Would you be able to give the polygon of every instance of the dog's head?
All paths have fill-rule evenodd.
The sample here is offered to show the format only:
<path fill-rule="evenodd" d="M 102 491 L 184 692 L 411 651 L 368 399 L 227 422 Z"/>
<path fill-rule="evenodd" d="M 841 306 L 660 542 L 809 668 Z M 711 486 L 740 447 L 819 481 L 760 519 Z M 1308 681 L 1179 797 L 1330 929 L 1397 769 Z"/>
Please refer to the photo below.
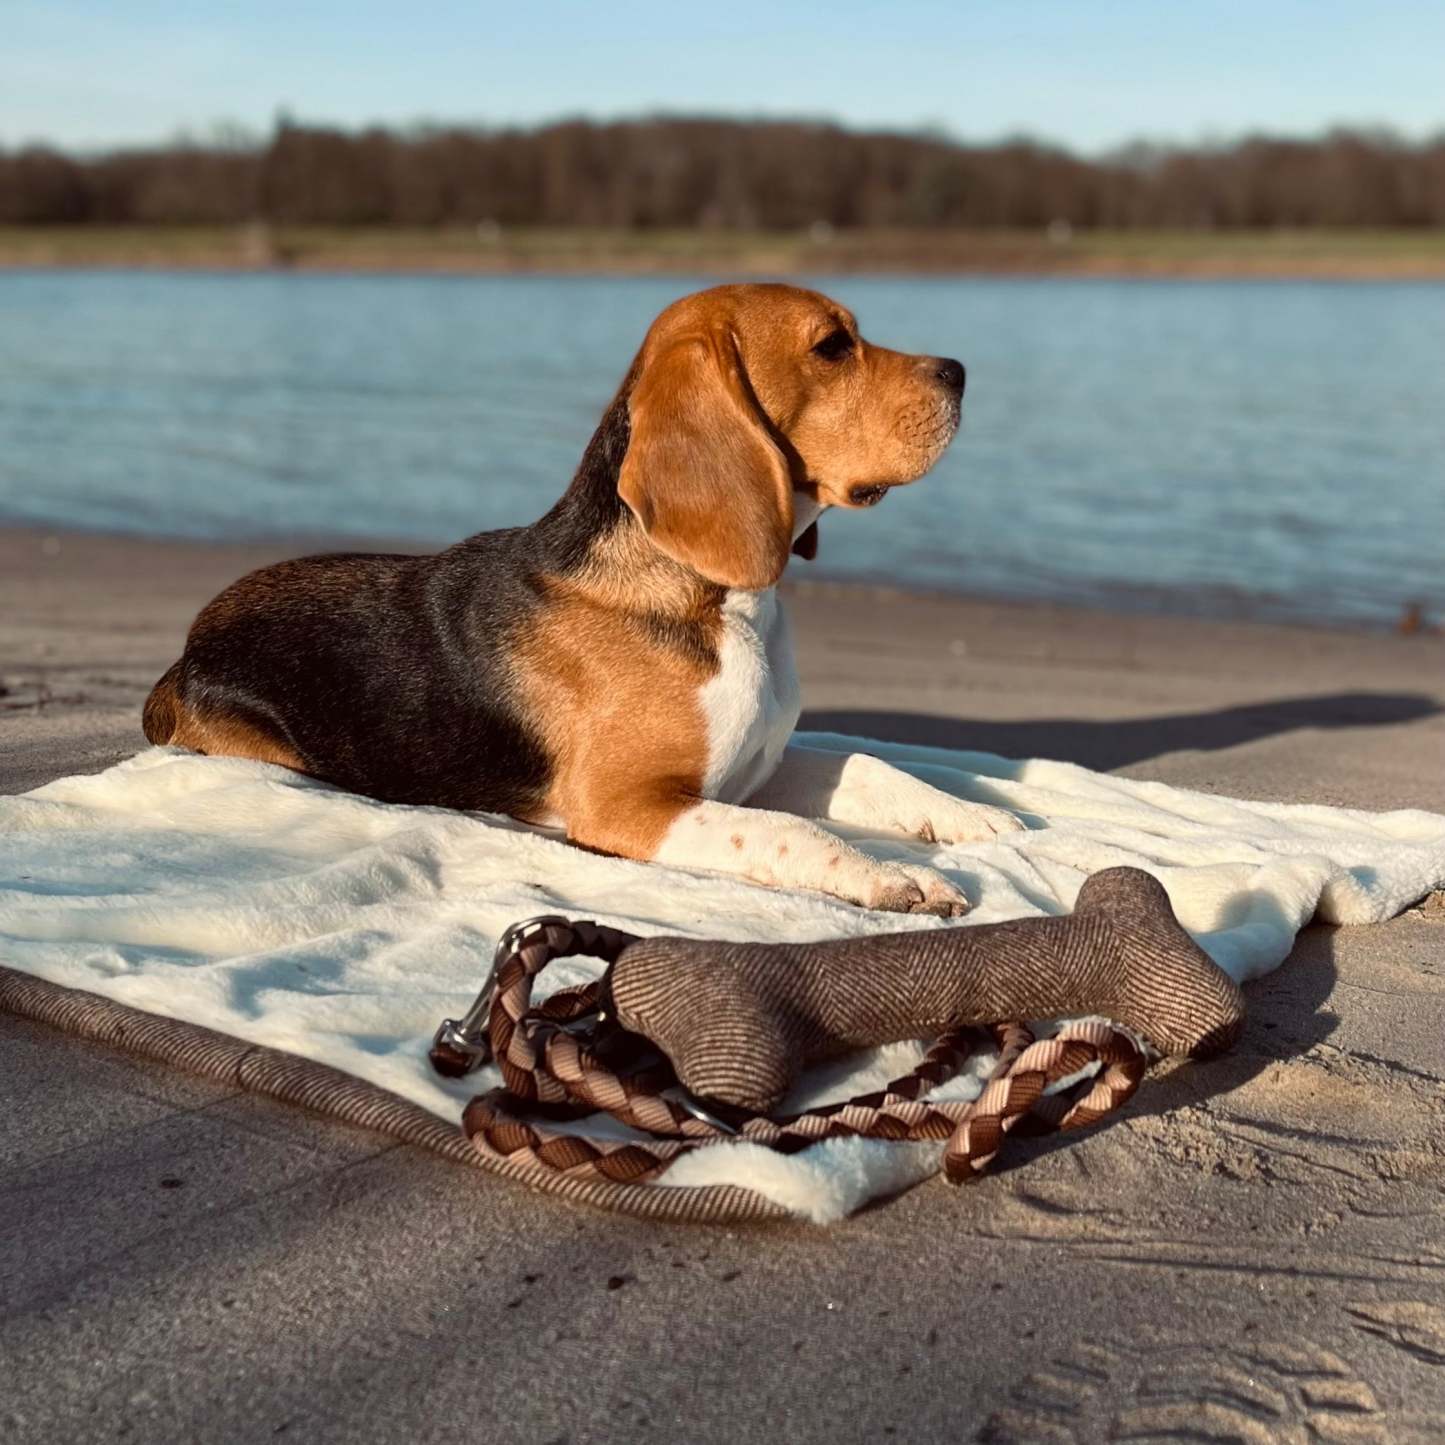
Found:
<path fill-rule="evenodd" d="M 819 293 L 788 285 L 736 285 L 696 293 L 669 306 L 652 325 L 635 364 L 629 401 L 630 441 L 619 473 L 619 493 L 657 547 L 721 586 L 754 589 L 772 586 L 781 574 L 796 537 L 824 507 L 872 507 L 893 487 L 917 480 L 937 461 L 958 427 L 965 374 L 957 360 L 892 352 L 862 340 L 851 312 Z"/>

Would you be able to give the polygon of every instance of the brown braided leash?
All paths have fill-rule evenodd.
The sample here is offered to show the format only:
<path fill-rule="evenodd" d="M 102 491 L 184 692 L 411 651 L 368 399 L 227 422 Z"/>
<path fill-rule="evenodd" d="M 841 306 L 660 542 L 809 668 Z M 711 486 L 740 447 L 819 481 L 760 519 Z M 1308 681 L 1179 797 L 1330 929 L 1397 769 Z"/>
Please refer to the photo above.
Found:
<path fill-rule="evenodd" d="M 646 1041 L 624 1033 L 602 1017 L 601 981 L 559 991 L 540 1004 L 532 1004 L 533 981 L 554 959 L 582 955 L 613 962 L 636 936 L 590 922 L 544 916 L 510 928 L 498 947 L 491 977 L 468 1016 L 442 1024 L 429 1057 L 438 1071 L 455 1078 L 494 1057 L 504 1085 L 472 1100 L 463 1112 L 463 1130 L 483 1156 L 554 1175 L 629 1183 L 652 1181 L 686 1152 L 721 1144 L 751 1142 L 789 1155 L 829 1138 L 858 1137 L 901 1142 L 945 1141 L 942 1170 L 953 1184 L 977 1178 L 996 1158 L 1006 1134 L 1018 1126 L 1034 1133 L 1085 1128 L 1130 1099 L 1147 1068 L 1147 1057 L 1130 1035 L 1103 1022 L 1072 1023 L 1042 1041 L 1017 1020 L 942 1034 L 916 1068 L 879 1090 L 847 1101 L 777 1118 L 703 1106 L 680 1091 L 670 1065 L 646 1050 Z M 981 1094 L 971 1102 L 929 1100 L 923 1097 L 956 1074 L 980 1048 L 992 1044 L 1000 1056 Z M 645 1139 L 611 1139 L 570 1133 L 560 1124 L 601 1112 L 645 1134 Z M 1047 1089 L 1097 1064 L 1096 1074 L 1052 1095 Z"/>

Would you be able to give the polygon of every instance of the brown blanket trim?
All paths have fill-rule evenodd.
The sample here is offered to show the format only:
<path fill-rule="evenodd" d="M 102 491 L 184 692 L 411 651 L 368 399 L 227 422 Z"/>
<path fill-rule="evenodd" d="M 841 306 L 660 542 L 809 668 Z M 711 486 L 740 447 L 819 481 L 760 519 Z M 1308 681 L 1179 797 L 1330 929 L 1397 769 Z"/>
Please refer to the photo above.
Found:
<path fill-rule="evenodd" d="M 479 1153 L 458 1128 L 402 1097 L 321 1063 L 245 1041 L 200 1026 L 136 1009 L 87 991 L 64 987 L 0 965 L 0 1011 L 42 1023 L 80 1038 L 123 1050 L 388 1136 L 567 1199 L 642 1218 L 700 1224 L 773 1222 L 796 1218 L 790 1212 L 753 1191 L 737 1186 L 676 1187 L 614 1184 L 525 1167 Z"/>

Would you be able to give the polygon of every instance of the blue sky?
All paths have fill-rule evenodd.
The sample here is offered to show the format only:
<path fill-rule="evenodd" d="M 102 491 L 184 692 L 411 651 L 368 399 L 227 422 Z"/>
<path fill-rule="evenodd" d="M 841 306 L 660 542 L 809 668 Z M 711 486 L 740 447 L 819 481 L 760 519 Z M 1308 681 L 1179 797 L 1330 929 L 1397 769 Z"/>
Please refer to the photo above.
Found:
<path fill-rule="evenodd" d="M 263 132 L 283 106 L 299 118 L 354 125 L 436 119 L 485 123 L 534 122 L 565 114 L 618 115 L 656 111 L 829 116 L 855 126 L 933 127 L 976 141 L 1024 131 L 1092 152 L 1139 135 L 1167 139 L 1227 138 L 1252 128 L 1311 133 L 1333 122 L 1384 123 L 1414 137 L 1445 128 L 1445 4 L 1428 0 L 911 0 L 866 4 L 845 0 L 735 0 L 704 5 L 624 0 L 500 5 L 443 0 L 385 4 L 335 0 L 0 0 L 0 144 L 41 137 L 74 147 L 161 139 L 228 120 Z"/>

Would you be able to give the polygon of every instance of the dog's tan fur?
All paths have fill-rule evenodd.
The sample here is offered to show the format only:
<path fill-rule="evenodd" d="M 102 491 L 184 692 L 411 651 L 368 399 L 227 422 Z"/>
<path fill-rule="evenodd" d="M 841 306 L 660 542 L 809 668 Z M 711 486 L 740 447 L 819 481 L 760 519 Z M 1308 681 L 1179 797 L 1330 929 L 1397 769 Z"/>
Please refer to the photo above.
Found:
<path fill-rule="evenodd" d="M 928 870 L 876 863 L 798 819 L 734 806 L 779 767 L 797 710 L 784 620 L 771 591 L 791 553 L 816 550 L 816 516 L 831 506 L 865 506 L 925 473 L 954 435 L 964 381 L 959 363 L 889 351 L 862 340 L 851 312 L 818 293 L 788 286 L 725 286 L 669 305 L 651 327 L 608 418 L 625 415 L 623 433 L 604 422 L 588 454 L 613 460 L 585 467 L 564 502 L 533 529 L 540 538 L 587 474 L 590 489 L 567 516 L 624 512 L 579 536 L 574 519 L 564 537 L 515 556 L 556 557 L 556 565 L 512 577 L 499 635 L 489 638 L 488 687 L 505 689 L 510 750 L 545 757 L 545 786 L 513 795 L 502 773 L 489 786 L 519 818 L 563 823 L 572 841 L 605 852 L 727 869 L 766 881 L 820 888 L 871 906 L 957 911 L 962 895 Z M 388 668 L 416 677 L 429 657 L 394 639 L 369 673 L 363 656 L 373 620 L 391 636 L 434 639 L 440 688 L 417 687 L 416 698 L 467 697 L 466 656 L 455 651 L 454 621 L 439 631 L 423 592 L 431 559 L 308 558 L 243 578 L 197 617 L 183 659 L 157 686 L 144 717 L 149 738 L 313 772 L 384 796 L 465 806 L 501 806 L 465 787 L 466 748 L 487 749 L 487 737 L 411 735 L 400 746 L 445 749 L 443 769 L 391 773 L 391 752 L 356 729 L 387 724 Z M 273 684 L 263 659 L 235 653 L 271 637 L 315 657 L 350 700 L 320 727 L 307 673 Z M 483 534 L 434 559 L 455 607 L 460 579 L 486 579 L 467 557 L 500 554 Z M 430 700 L 416 708 L 432 720 L 446 717 Z M 408 607 L 406 631 L 385 610 Z M 442 796 L 422 791 L 434 775 Z"/>

